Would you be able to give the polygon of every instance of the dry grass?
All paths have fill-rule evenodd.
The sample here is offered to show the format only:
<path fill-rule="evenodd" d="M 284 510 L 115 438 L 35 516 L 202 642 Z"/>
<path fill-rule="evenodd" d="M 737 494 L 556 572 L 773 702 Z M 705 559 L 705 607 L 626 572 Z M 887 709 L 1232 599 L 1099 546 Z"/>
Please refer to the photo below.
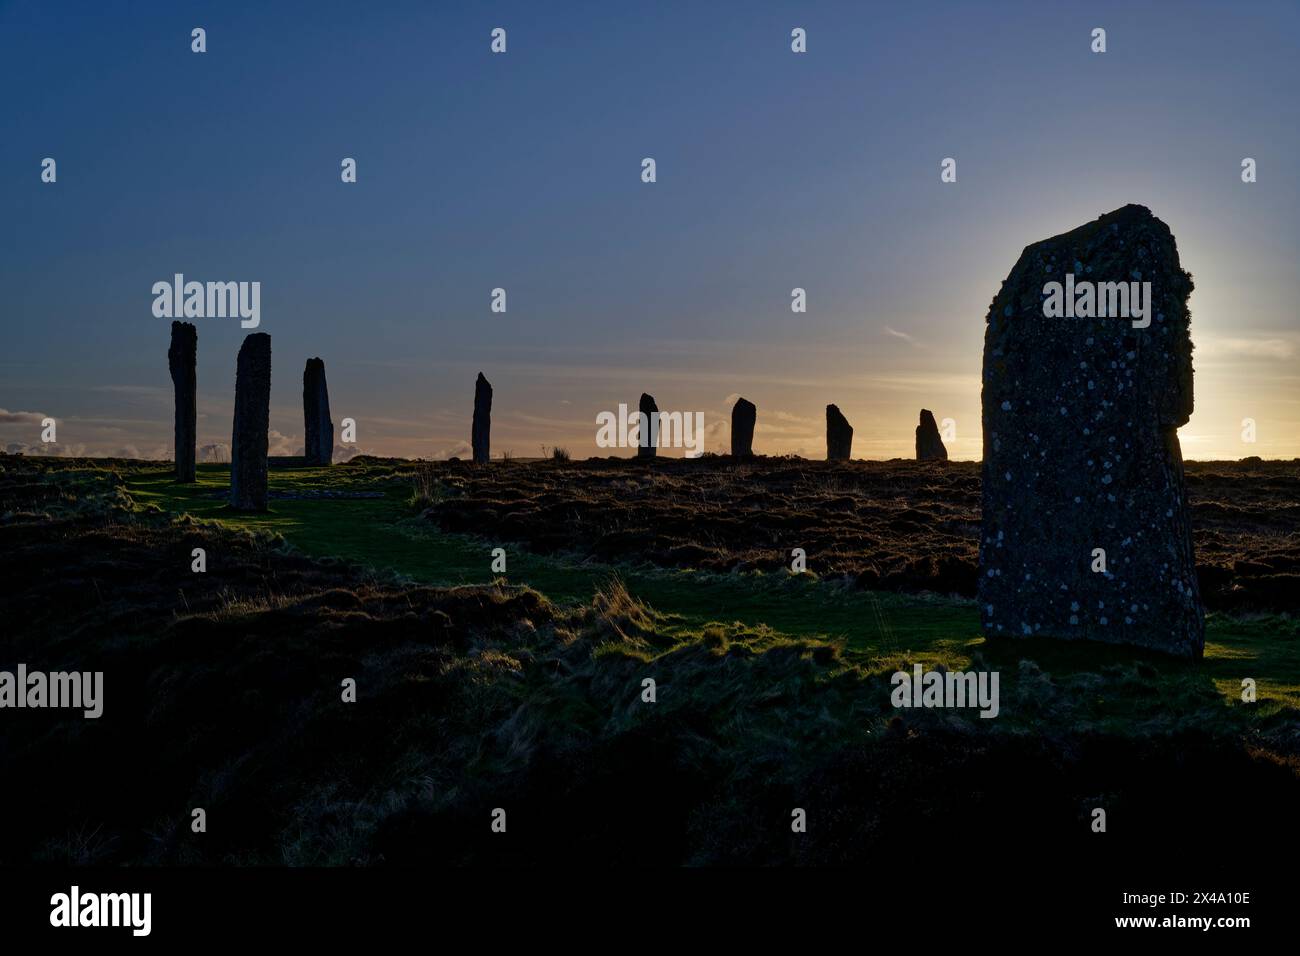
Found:
<path fill-rule="evenodd" d="M 569 553 L 601 560 L 720 572 L 777 571 L 790 567 L 792 548 L 805 549 L 808 570 L 822 579 L 846 578 L 860 588 L 975 596 L 980 522 L 980 466 L 971 462 L 859 461 L 840 463 L 761 458 L 739 463 L 716 457 L 697 460 L 667 459 L 648 463 L 625 459 L 588 460 L 557 469 L 549 462 L 526 462 L 508 470 L 476 470 L 439 463 L 443 479 L 455 493 L 432 506 L 427 516 L 443 530 L 518 542 L 541 554 Z M 1239 612 L 1300 611 L 1300 462 L 1188 463 L 1187 478 L 1203 595 L 1209 609 Z"/>

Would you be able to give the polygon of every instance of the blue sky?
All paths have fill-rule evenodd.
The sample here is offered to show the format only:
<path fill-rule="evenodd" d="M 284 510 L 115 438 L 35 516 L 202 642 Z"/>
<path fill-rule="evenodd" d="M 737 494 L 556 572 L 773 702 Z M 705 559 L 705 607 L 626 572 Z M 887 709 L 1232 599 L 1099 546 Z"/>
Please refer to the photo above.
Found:
<path fill-rule="evenodd" d="M 651 391 L 662 409 L 706 412 L 712 450 L 721 450 L 730 402 L 741 393 L 759 406 L 756 451 L 824 454 L 824 404 L 835 401 L 854 425 L 856 457 L 909 456 L 919 408 L 956 421 L 953 457 L 978 458 L 980 353 L 986 307 L 1023 247 L 1132 201 L 1168 222 L 1198 287 L 1192 297 L 1197 409 L 1183 436 L 1186 457 L 1300 456 L 1300 320 L 1297 315 L 1300 3 L 1102 3 L 37 3 L 0 1 L 0 444 L 38 444 L 40 416 L 58 419 L 61 452 L 171 454 L 168 321 L 152 316 L 152 283 L 172 277 L 262 282 L 262 327 L 273 336 L 273 452 L 302 446 L 301 375 L 306 357 L 325 358 L 334 418 L 355 417 L 363 450 L 425 457 L 461 453 L 468 436 L 474 377 L 481 369 L 495 386 L 493 450 L 532 456 L 543 443 L 595 455 L 595 415 Z M 199 324 L 199 444 L 229 442 L 239 322 L 208 317 Z M 808 313 L 790 313 L 790 289 L 807 288 Z M 790 29 L 807 29 L 808 54 L 790 53 Z M 939 183 L 940 160 L 957 158 L 958 182 Z M 357 158 L 358 183 L 340 182 L 341 158 Z M 490 53 L 490 30 L 507 29 L 508 53 Z M 508 312 L 489 312 L 492 288 L 507 288 Z M 1259 182 L 1239 181 L 1244 156 L 1258 160 Z M 58 183 L 40 182 L 42 158 L 58 160 Z M 1242 444 L 1239 421 L 1255 418 L 1259 442 Z M 208 52 L 191 53 L 190 30 L 206 28 Z M 1092 28 L 1107 29 L 1107 53 L 1089 51 Z M 640 182 L 644 156 L 656 158 L 658 183 Z"/>

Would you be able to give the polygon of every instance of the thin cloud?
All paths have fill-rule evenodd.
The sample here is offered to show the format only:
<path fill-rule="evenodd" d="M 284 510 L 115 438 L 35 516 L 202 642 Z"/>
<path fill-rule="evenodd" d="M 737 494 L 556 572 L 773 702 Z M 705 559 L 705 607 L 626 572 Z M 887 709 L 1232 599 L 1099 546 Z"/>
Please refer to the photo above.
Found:
<path fill-rule="evenodd" d="M 40 425 L 43 419 L 47 417 L 44 413 L 23 411 L 10 411 L 0 407 L 0 424 L 17 424 Z"/>
<path fill-rule="evenodd" d="M 898 338 L 919 349 L 925 348 L 921 343 L 912 336 L 906 333 L 899 331 L 888 326 L 884 326 L 884 330 L 888 335 Z"/>
<path fill-rule="evenodd" d="M 171 388 L 156 386 L 110 384 L 106 385 L 87 386 L 87 390 L 94 392 L 129 394 L 156 395 L 166 397 L 172 392 Z"/>
<path fill-rule="evenodd" d="M 789 412 L 779 410 L 773 413 L 773 417 L 780 421 L 789 423 L 813 426 L 818 424 L 818 420 L 811 417 L 800 416 Z"/>
<path fill-rule="evenodd" d="M 1204 337 L 1197 343 L 1196 356 L 1252 358 L 1279 361 L 1292 359 L 1297 353 L 1297 345 L 1294 340 L 1284 338 L 1240 337 Z"/>

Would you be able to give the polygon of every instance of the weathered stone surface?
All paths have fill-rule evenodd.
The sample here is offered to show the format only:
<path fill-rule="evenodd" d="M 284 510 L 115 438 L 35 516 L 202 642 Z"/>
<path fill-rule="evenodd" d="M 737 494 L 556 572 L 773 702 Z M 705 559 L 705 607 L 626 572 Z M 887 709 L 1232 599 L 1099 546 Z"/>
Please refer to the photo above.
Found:
<path fill-rule="evenodd" d="M 194 482 L 196 457 L 196 368 L 197 330 L 192 323 L 173 321 L 171 325 L 171 339 L 168 355 L 169 368 L 174 387 L 174 422 L 175 472 L 178 482 Z"/>
<path fill-rule="evenodd" d="M 1187 422 L 1193 408 L 1189 297 L 1193 284 L 1181 267 L 1173 235 L 1146 207 L 1129 205 L 1074 230 L 1027 247 L 993 301 L 987 319 L 983 365 L 983 448 L 979 599 L 986 635 L 1028 635 L 1134 644 L 1188 657 L 1200 657 L 1204 641 L 1204 614 L 1198 588 L 1177 427 Z M 1150 326 L 1136 329 L 1129 318 L 1045 318 L 1045 282 L 1064 283 L 1067 272 L 1081 282 L 1151 282 Z"/>
<path fill-rule="evenodd" d="M 492 386 L 480 371 L 476 380 L 471 442 L 473 461 L 478 464 L 486 464 L 490 458 L 490 428 L 493 391 Z"/>
<path fill-rule="evenodd" d="M 923 408 L 920 413 L 919 423 L 915 432 L 916 454 L 917 460 L 947 460 L 948 456 L 932 412 Z"/>
<path fill-rule="evenodd" d="M 271 365 L 271 339 L 267 333 L 252 333 L 246 337 L 238 353 L 235 404 L 231 449 L 231 508 L 264 512 L 267 507 L 267 467 Z"/>
<path fill-rule="evenodd" d="M 644 393 L 640 396 L 639 411 L 644 417 L 645 429 L 639 433 L 640 442 L 637 453 L 638 457 L 652 458 L 656 456 L 658 408 L 654 398 L 648 394 Z"/>
<path fill-rule="evenodd" d="M 318 357 L 307 360 L 303 378 L 303 399 L 305 432 L 305 464 L 326 466 L 331 464 L 334 440 L 334 428 L 330 413 L 327 386 L 323 360 Z"/>
<path fill-rule="evenodd" d="M 752 447 L 753 437 L 756 421 L 756 406 L 742 397 L 734 405 L 731 418 L 731 453 L 734 458 L 751 457 L 753 453 Z"/>
<path fill-rule="evenodd" d="M 827 436 L 827 460 L 850 460 L 853 433 L 853 429 L 835 404 L 829 404 L 826 408 Z"/>

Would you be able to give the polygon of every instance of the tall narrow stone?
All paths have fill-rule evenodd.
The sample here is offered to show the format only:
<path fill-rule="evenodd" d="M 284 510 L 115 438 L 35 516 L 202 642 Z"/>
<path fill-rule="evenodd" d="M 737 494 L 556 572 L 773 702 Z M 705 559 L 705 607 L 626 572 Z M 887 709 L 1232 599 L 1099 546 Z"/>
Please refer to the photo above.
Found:
<path fill-rule="evenodd" d="M 252 333 L 246 337 L 238 353 L 234 417 L 231 447 L 231 507 L 241 510 L 263 511 L 267 509 L 267 493 L 269 408 L 271 369 L 271 339 L 267 333 Z"/>
<path fill-rule="evenodd" d="M 647 393 L 643 393 L 640 398 L 639 405 L 639 412 L 643 415 L 644 429 L 639 433 L 640 439 L 637 455 L 643 458 L 652 458 L 656 456 L 658 438 L 659 412 L 655 399 Z"/>
<path fill-rule="evenodd" d="M 171 341 L 168 353 L 169 368 L 174 387 L 174 422 L 175 472 L 178 482 L 195 482 L 196 442 L 196 368 L 197 330 L 192 323 L 173 321 L 171 325 Z"/>
<path fill-rule="evenodd" d="M 850 460 L 853 429 L 836 405 L 830 403 L 826 408 L 827 434 L 827 460 Z"/>
<path fill-rule="evenodd" d="M 472 445 L 473 461 L 477 464 L 486 464 L 490 458 L 490 427 L 493 390 L 491 385 L 480 371 L 476 381 L 472 429 Z"/>
<path fill-rule="evenodd" d="M 921 409 L 919 423 L 915 431 L 916 454 L 917 460 L 947 460 L 948 455 L 940 435 L 933 413 L 927 409 Z"/>
<path fill-rule="evenodd" d="M 731 418 L 731 455 L 736 458 L 752 457 L 753 452 L 752 447 L 756 418 L 756 406 L 742 397 L 734 405 Z"/>
<path fill-rule="evenodd" d="M 303 398 L 305 429 L 305 464 L 310 465 L 327 466 L 331 464 L 334 439 L 334 428 L 330 413 L 327 386 L 323 360 L 318 357 L 307 360 L 303 378 Z"/>
<path fill-rule="evenodd" d="M 1129 205 L 1069 232 L 1025 247 L 987 314 L 982 377 L 983 454 L 979 602 L 985 634 L 1084 639 L 1143 646 L 1186 657 L 1201 657 L 1204 644 L 1204 613 L 1199 594 L 1177 428 L 1188 421 L 1193 408 L 1189 297 L 1194 284 L 1181 266 L 1175 241 L 1168 227 L 1143 206 Z"/>

